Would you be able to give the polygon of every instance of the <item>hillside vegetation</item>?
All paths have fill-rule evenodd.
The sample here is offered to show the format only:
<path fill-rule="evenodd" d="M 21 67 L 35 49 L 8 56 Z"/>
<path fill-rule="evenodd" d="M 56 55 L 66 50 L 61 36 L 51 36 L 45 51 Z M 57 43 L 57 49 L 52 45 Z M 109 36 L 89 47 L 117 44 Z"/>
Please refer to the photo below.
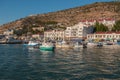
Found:
<path fill-rule="evenodd" d="M 4 24 L 1 26 L 0 27 L 0 33 L 1 33 L 6 30 L 9 29 L 16 29 L 14 30 L 20 29 L 24 27 L 24 28 L 27 27 L 25 28 L 32 27 L 45 27 L 45 30 L 58 29 L 65 29 L 65 27 L 74 25 L 75 24 L 76 24 L 82 20 L 86 20 L 97 19 L 95 20 L 102 18 L 112 18 L 116 20 L 120 20 L 120 2 L 101 2 L 97 3 L 98 2 L 91 4 L 79 7 L 72 8 L 68 9 L 55 12 L 52 12 L 44 14 L 39 14 L 28 16 L 24 18 L 22 18 L 12 22 Z"/>

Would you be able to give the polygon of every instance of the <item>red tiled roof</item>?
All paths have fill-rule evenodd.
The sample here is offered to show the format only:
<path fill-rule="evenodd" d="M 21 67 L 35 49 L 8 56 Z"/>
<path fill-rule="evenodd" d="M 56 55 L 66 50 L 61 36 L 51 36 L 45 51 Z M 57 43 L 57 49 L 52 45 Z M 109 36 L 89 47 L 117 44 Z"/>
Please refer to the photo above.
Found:
<path fill-rule="evenodd" d="M 96 20 L 88 20 L 88 22 L 94 22 Z"/>
<path fill-rule="evenodd" d="M 114 21 L 114 19 L 110 18 L 108 18 L 104 20 L 108 21 Z"/>
<path fill-rule="evenodd" d="M 44 31 L 47 32 L 52 32 L 52 30 L 48 30 L 50 31 Z"/>
<path fill-rule="evenodd" d="M 97 32 L 94 34 L 110 34 L 115 33 L 116 34 L 120 34 L 120 32 Z"/>
<path fill-rule="evenodd" d="M 105 19 L 98 19 L 98 21 L 103 21 Z"/>
<path fill-rule="evenodd" d="M 95 20 L 96 19 L 84 20 L 80 20 L 80 22 L 87 22 L 88 20 L 88 22 L 101 21 L 105 21 L 103 20 L 110 21 L 114 21 L 116 19 L 110 18 L 102 18 Z"/>
<path fill-rule="evenodd" d="M 79 22 L 86 22 L 88 20 L 82 20 Z"/>
<path fill-rule="evenodd" d="M 58 30 L 54 32 L 63 32 L 61 29 L 60 31 Z M 50 31 L 44 31 L 47 32 L 53 32 L 53 30 L 48 30 Z"/>

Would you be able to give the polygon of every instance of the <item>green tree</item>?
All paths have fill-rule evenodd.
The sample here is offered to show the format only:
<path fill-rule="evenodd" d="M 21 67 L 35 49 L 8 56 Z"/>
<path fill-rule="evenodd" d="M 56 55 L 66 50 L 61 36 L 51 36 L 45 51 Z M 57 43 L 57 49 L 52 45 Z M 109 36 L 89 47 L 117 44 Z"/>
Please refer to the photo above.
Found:
<path fill-rule="evenodd" d="M 100 24 L 99 22 L 95 22 L 97 23 L 93 26 L 96 26 L 94 28 L 94 32 L 104 32 L 108 31 L 108 27 L 102 24 L 103 23 Z"/>
<path fill-rule="evenodd" d="M 120 31 L 120 20 L 118 21 L 116 21 L 112 29 L 112 31 Z"/>

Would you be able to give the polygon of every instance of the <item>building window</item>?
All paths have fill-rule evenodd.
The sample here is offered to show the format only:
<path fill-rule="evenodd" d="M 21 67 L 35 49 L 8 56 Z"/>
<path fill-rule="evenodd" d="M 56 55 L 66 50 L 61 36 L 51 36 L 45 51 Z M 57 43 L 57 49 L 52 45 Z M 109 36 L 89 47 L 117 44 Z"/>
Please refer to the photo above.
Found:
<path fill-rule="evenodd" d="M 97 38 L 97 34 L 95 37 Z"/>
<path fill-rule="evenodd" d="M 119 35 L 116 35 L 116 39 L 118 36 Z"/>
<path fill-rule="evenodd" d="M 82 36 L 80 33 L 79 36 Z"/>
<path fill-rule="evenodd" d="M 114 34 L 113 37 L 114 39 Z"/>
<path fill-rule="evenodd" d="M 105 38 L 105 35 L 103 35 L 103 38 Z"/>

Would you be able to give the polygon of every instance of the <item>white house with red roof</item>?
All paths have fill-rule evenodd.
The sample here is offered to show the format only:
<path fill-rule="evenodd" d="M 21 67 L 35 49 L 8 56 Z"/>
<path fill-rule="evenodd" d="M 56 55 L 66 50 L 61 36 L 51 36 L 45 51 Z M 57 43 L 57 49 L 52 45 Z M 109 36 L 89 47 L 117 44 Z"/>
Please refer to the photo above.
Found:
<path fill-rule="evenodd" d="M 86 20 L 81 20 L 80 23 L 87 25 L 93 25 L 97 22 L 101 23 L 109 27 L 113 26 L 115 24 L 115 20 L 111 18 L 103 18 L 105 19 L 100 19 L 94 20 L 96 19 Z"/>

